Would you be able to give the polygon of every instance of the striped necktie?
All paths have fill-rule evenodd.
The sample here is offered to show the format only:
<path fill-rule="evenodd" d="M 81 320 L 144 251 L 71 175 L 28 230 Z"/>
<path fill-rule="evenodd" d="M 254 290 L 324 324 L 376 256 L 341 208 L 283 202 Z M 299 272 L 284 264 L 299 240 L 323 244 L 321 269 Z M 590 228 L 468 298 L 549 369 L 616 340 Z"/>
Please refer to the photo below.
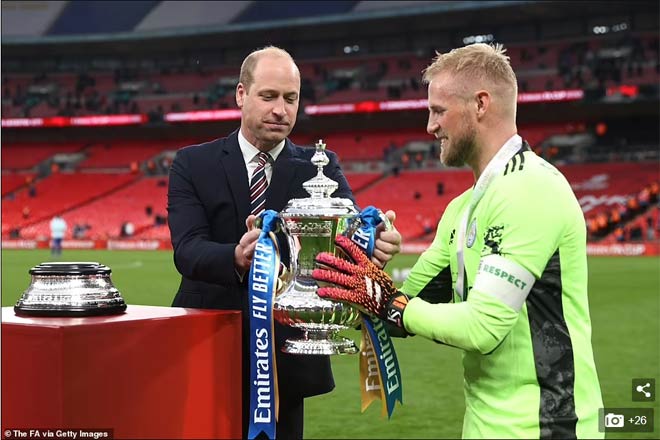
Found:
<path fill-rule="evenodd" d="M 258 215 L 265 209 L 265 195 L 268 184 L 265 172 L 265 166 L 271 157 L 268 153 L 260 152 L 258 155 L 258 164 L 252 175 L 250 182 L 250 192 L 251 214 Z"/>

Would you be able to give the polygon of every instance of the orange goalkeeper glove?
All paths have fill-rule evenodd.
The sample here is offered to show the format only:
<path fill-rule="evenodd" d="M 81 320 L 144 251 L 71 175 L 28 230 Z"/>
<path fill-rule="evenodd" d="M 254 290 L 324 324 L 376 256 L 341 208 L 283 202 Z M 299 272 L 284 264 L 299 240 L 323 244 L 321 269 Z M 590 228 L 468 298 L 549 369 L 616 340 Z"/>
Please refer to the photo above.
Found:
<path fill-rule="evenodd" d="M 361 249 L 347 237 L 339 234 L 335 240 L 336 245 L 353 261 L 350 262 L 326 252 L 319 253 L 315 259 L 318 268 L 313 271 L 312 276 L 321 286 L 317 292 L 320 297 L 351 303 L 367 313 L 373 315 L 403 329 L 403 313 L 409 300 L 408 296 L 397 290 L 389 276 L 385 272 L 374 265 Z"/>

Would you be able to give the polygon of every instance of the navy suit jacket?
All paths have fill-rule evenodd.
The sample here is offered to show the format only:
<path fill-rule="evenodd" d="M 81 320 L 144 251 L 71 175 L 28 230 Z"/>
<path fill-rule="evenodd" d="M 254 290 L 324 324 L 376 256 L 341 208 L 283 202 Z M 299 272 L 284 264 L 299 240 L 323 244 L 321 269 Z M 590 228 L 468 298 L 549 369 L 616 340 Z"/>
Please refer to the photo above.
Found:
<path fill-rule="evenodd" d="M 172 306 L 195 308 L 238 310 L 243 311 L 243 366 L 248 365 L 248 316 L 247 275 L 241 283 L 235 273 L 234 248 L 246 230 L 245 220 L 250 212 L 249 181 L 244 160 L 238 142 L 238 129 L 227 137 L 179 150 L 171 167 L 168 196 L 168 218 L 174 252 L 174 263 L 183 277 Z M 298 330 L 275 323 L 277 365 L 280 397 L 305 397 L 325 393 L 335 388 L 328 356 L 291 355 L 282 353 L 280 349 L 287 337 L 300 335 Z M 266 193 L 266 208 L 280 212 L 290 199 L 310 197 L 301 184 L 316 175 L 318 169 L 309 161 L 316 149 L 297 146 L 287 139 L 283 150 L 275 162 L 271 180 Z M 334 153 L 325 151 L 331 161 L 324 169 L 324 173 L 339 184 L 338 190 L 331 196 L 354 199 Z M 248 372 L 244 370 L 244 406 L 249 397 L 246 393 Z M 288 247 L 282 242 L 283 261 L 288 261 Z"/>

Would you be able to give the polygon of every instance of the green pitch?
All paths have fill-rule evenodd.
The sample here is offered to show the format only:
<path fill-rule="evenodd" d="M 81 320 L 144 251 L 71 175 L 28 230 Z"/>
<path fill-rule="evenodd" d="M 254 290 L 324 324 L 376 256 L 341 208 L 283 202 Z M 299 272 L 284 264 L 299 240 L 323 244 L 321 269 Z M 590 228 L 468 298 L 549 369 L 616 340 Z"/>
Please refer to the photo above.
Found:
<path fill-rule="evenodd" d="M 461 358 L 458 350 L 415 337 L 395 341 L 403 377 L 404 405 L 396 408 L 391 421 L 381 418 L 377 401 L 364 414 L 360 413 L 359 381 L 357 356 L 333 357 L 336 389 L 331 393 L 306 400 L 305 438 L 417 438 L 460 438 L 462 424 L 463 404 Z M 655 407 L 655 432 L 647 434 L 608 434 L 608 438 L 658 438 L 659 428 L 660 398 L 653 403 L 632 402 L 631 379 L 636 378 L 655 378 L 660 389 L 660 263 L 657 257 L 621 258 L 607 257 L 589 259 L 590 281 L 590 296 L 594 349 L 605 405 L 618 408 Z M 169 252 L 129 251 L 64 251 L 62 261 L 97 261 L 112 267 L 112 279 L 128 304 L 169 306 L 180 281 Z M 42 262 L 51 261 L 48 251 L 6 251 L 2 250 L 2 306 L 12 306 L 29 283 L 29 268 Z M 400 255 L 390 266 L 399 279 L 416 260 L 416 256 Z M 352 331 L 348 335 L 359 339 L 359 332 Z"/>

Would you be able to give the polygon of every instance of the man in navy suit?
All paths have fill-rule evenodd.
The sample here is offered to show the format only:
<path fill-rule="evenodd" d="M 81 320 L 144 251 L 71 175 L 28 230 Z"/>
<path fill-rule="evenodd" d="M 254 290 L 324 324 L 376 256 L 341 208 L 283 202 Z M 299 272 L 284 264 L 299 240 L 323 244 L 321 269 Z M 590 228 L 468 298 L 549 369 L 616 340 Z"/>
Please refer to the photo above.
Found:
<path fill-rule="evenodd" d="M 250 177 L 259 166 L 259 152 L 269 153 L 264 169 L 268 183 L 264 208 L 281 211 L 290 199 L 309 197 L 301 184 L 316 175 L 316 168 L 310 161 L 315 149 L 296 146 L 287 137 L 295 125 L 299 104 L 300 74 L 295 62 L 287 52 L 274 46 L 251 52 L 243 62 L 236 91 L 236 101 L 242 113 L 240 129 L 223 138 L 179 150 L 171 167 L 168 196 L 169 223 L 174 251 L 174 262 L 183 279 L 172 305 L 179 307 L 239 310 L 243 312 L 243 365 L 248 365 L 248 301 L 246 280 L 260 230 L 253 227 L 255 216 L 251 214 Z M 298 335 L 298 330 L 275 323 L 277 376 L 279 385 L 279 414 L 276 430 L 277 438 L 303 438 L 303 398 L 330 392 L 335 387 L 328 356 L 282 354 L 280 349 L 287 338 Z M 379 231 L 373 261 L 381 267 L 398 252 L 401 238 L 397 231 Z M 325 151 L 330 160 L 323 172 L 340 185 L 332 196 L 353 199 L 351 190 L 333 152 Z M 249 399 L 249 374 L 243 373 L 243 436 L 247 435 Z M 388 211 L 387 216 L 394 221 L 394 212 Z M 283 260 L 289 260 L 284 249 Z"/>

